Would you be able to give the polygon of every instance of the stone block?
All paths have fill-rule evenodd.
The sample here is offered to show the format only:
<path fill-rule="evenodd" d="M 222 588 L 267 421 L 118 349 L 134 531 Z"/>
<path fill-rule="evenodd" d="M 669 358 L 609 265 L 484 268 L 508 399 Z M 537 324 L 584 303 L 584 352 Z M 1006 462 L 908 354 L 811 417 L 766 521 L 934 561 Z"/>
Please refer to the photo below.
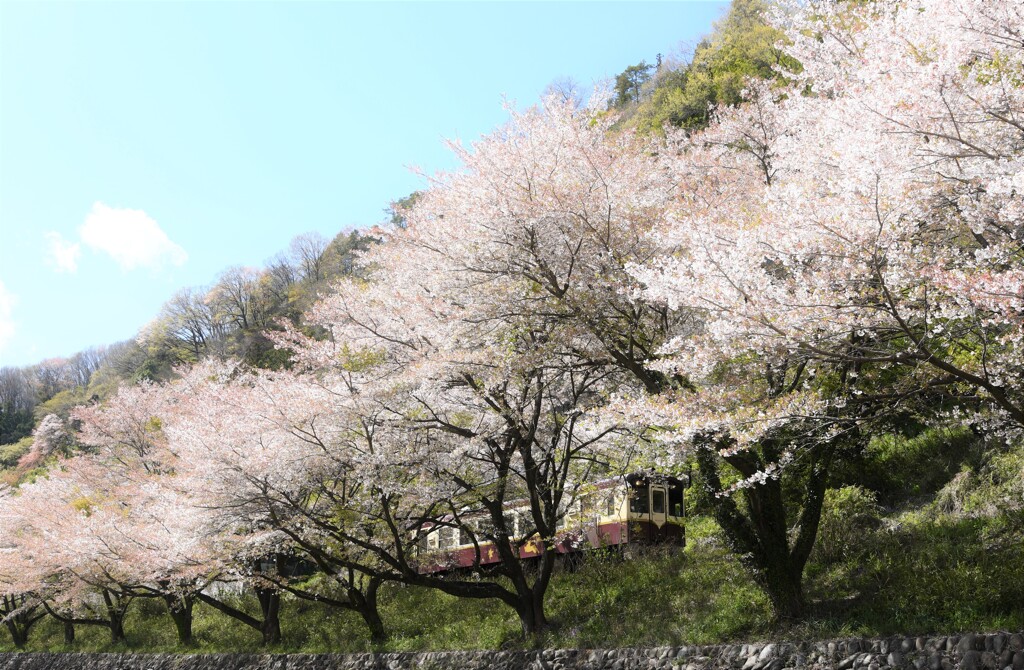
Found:
<path fill-rule="evenodd" d="M 956 650 L 962 654 L 970 650 L 983 651 L 985 642 L 983 637 L 973 633 L 968 633 L 962 637 L 957 645 Z"/>
<path fill-rule="evenodd" d="M 960 663 L 960 670 L 981 670 L 982 664 L 981 653 L 973 649 L 969 649 L 964 652 Z"/>

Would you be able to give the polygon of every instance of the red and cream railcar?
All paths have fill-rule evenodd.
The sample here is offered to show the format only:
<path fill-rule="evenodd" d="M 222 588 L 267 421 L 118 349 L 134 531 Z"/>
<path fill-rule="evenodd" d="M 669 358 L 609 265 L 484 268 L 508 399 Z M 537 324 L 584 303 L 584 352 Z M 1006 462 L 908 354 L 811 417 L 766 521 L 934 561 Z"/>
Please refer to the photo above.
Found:
<path fill-rule="evenodd" d="M 631 474 L 624 477 L 600 481 L 590 486 L 566 512 L 559 524 L 553 547 L 560 554 L 571 554 L 591 548 L 647 544 L 685 545 L 685 491 L 690 479 L 648 474 Z M 485 520 L 481 517 L 472 522 L 478 543 L 474 544 L 471 534 L 462 528 L 440 525 L 419 535 L 420 571 L 432 573 L 475 567 L 478 547 L 481 567 L 501 561 L 493 542 L 483 540 Z M 513 536 L 519 540 L 527 530 L 528 509 L 513 506 L 506 511 L 506 519 Z M 535 535 L 520 544 L 519 557 L 526 560 L 540 555 L 540 539 Z"/>

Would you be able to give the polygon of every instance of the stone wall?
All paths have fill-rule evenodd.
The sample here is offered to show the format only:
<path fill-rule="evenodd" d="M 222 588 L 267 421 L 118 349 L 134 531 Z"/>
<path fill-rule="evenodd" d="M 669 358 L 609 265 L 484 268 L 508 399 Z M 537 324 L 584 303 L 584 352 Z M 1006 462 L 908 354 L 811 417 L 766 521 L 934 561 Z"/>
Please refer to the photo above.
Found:
<path fill-rule="evenodd" d="M 996 633 L 941 637 L 901 637 L 870 639 L 851 639 L 814 642 L 593 650 L 489 651 L 339 655 L 266 655 L 246 654 L 228 655 L 146 654 L 58 654 L 44 653 L 0 654 L 0 670 L 447 670 L 738 670 L 1024 670 L 1024 633 Z"/>

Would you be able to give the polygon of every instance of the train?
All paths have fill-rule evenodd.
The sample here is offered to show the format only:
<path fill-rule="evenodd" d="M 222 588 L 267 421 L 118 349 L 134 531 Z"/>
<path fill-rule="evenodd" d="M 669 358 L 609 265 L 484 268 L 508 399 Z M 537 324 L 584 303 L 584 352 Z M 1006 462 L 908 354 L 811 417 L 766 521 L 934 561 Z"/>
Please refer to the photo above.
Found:
<path fill-rule="evenodd" d="M 646 473 L 632 473 L 624 476 L 602 480 L 589 485 L 566 511 L 559 523 L 553 543 L 554 550 L 562 555 L 572 556 L 588 549 L 604 547 L 626 548 L 638 545 L 660 544 L 685 547 L 685 489 L 689 487 L 689 475 L 675 476 Z M 454 525 L 439 524 L 418 530 L 418 552 L 417 569 L 422 573 L 441 573 L 487 566 L 501 561 L 493 542 L 481 539 L 482 532 L 471 533 Z M 506 509 L 506 516 L 514 538 L 521 538 L 525 531 L 524 518 L 530 511 L 527 507 L 513 504 Z M 541 550 L 540 539 L 535 536 L 521 543 L 518 556 L 523 560 L 539 557 Z M 479 531 L 485 530 L 485 516 L 470 517 L 468 525 Z M 477 543 L 473 543 L 473 535 L 477 535 Z"/>

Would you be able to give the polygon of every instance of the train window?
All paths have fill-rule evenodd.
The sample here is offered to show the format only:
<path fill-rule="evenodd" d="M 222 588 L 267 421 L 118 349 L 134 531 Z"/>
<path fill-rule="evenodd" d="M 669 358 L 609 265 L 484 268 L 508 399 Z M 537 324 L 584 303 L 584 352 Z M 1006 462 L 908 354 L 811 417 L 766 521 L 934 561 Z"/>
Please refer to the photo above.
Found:
<path fill-rule="evenodd" d="M 604 511 L 604 515 L 609 516 L 615 516 L 618 510 L 617 501 L 615 496 L 613 492 L 609 492 L 605 499 L 606 506 Z"/>
<path fill-rule="evenodd" d="M 457 546 L 459 533 L 457 528 L 449 527 L 442 527 L 439 532 L 440 539 L 439 537 L 440 548 L 452 548 Z"/>
<path fill-rule="evenodd" d="M 647 486 L 643 485 L 632 489 L 630 497 L 630 512 L 637 514 L 645 514 L 649 513 L 649 490 Z"/>
<path fill-rule="evenodd" d="M 665 514 L 666 510 L 666 495 L 664 489 L 653 489 L 652 494 L 652 512 L 655 514 Z"/>
<path fill-rule="evenodd" d="M 683 490 L 682 486 L 674 486 L 669 488 L 669 507 L 673 516 L 678 517 L 684 517 L 684 503 Z"/>
<path fill-rule="evenodd" d="M 506 528 L 508 532 L 513 539 L 519 536 L 520 530 L 522 525 L 521 520 L 521 514 L 517 511 L 513 511 L 506 513 L 505 518 Z"/>

